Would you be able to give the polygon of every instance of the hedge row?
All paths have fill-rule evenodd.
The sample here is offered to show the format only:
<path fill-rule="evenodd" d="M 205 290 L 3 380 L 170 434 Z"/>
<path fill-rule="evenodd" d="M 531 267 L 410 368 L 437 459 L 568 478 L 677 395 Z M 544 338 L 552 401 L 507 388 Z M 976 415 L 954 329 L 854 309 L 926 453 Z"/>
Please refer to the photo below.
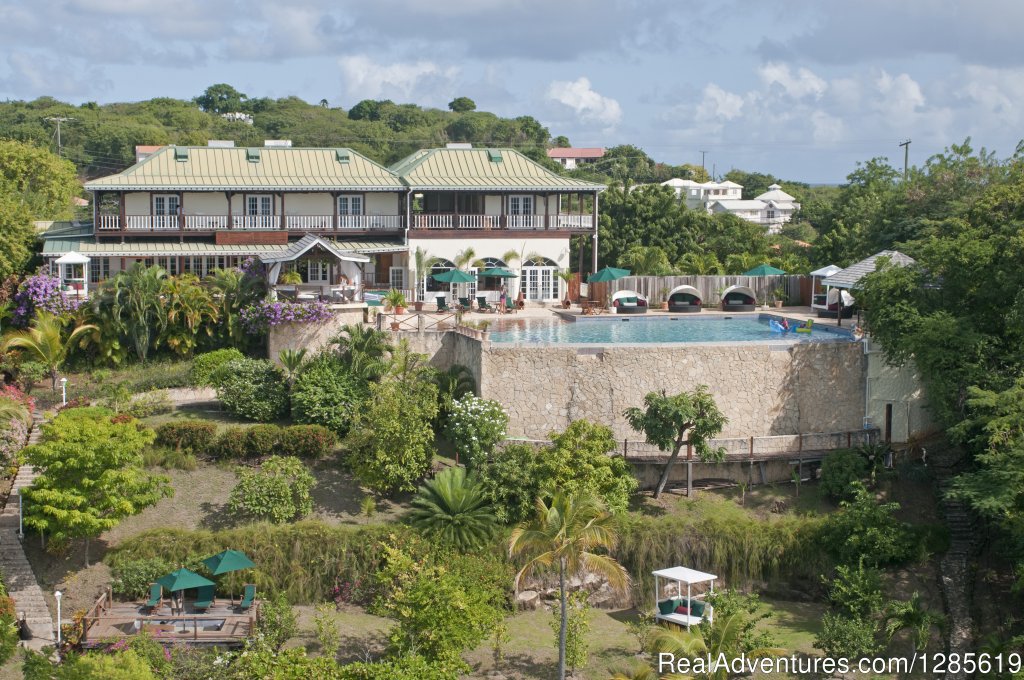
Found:
<path fill-rule="evenodd" d="M 285 427 L 268 424 L 262 424 L 249 427 L 233 427 L 225 429 L 217 436 L 216 424 L 201 420 L 181 420 L 162 424 L 157 429 L 157 443 L 176 449 L 189 449 L 194 453 L 206 454 L 216 458 L 226 459 L 258 458 L 273 455 L 294 456 L 305 459 L 315 459 L 325 457 L 331 451 L 336 443 L 336 437 L 332 431 L 320 425 L 297 425 Z"/>

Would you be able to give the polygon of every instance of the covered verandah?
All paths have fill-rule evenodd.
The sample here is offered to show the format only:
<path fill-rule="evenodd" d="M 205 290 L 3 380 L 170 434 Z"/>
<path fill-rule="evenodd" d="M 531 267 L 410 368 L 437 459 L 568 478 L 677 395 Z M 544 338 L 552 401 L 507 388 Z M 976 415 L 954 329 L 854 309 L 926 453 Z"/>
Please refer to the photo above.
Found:
<path fill-rule="evenodd" d="M 282 253 L 261 255 L 260 259 L 267 268 L 267 279 L 272 296 L 300 300 L 319 300 L 335 302 L 353 302 L 362 300 L 362 288 L 365 277 L 365 265 L 371 261 L 367 255 L 341 249 L 335 243 L 307 233 L 302 239 L 290 244 Z"/>

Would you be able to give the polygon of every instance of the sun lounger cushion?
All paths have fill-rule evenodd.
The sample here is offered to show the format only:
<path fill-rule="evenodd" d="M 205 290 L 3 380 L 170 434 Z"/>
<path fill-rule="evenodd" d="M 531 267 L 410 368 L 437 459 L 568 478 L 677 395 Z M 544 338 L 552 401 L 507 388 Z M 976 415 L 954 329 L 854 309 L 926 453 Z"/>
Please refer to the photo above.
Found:
<path fill-rule="evenodd" d="M 689 614 L 689 608 L 685 606 L 681 605 L 674 610 L 676 614 Z"/>
<path fill-rule="evenodd" d="M 636 304 L 637 302 L 637 298 L 635 297 L 627 297 L 622 299 L 625 304 Z"/>
<path fill-rule="evenodd" d="M 693 616 L 702 617 L 704 613 L 705 603 L 698 601 L 694 600 L 690 602 L 689 613 Z"/>
<path fill-rule="evenodd" d="M 666 615 L 672 613 L 677 606 L 677 603 L 675 599 L 669 599 L 658 602 L 659 611 L 661 614 Z"/>

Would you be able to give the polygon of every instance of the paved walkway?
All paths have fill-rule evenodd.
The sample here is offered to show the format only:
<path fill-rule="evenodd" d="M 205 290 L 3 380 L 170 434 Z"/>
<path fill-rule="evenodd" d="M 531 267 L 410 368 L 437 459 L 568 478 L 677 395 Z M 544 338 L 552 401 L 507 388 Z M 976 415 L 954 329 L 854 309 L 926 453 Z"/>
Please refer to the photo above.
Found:
<path fill-rule="evenodd" d="M 28 626 L 32 634 L 32 639 L 22 644 L 36 651 L 41 650 L 43 646 L 52 646 L 55 641 L 55 626 L 42 591 L 28 561 L 18 536 L 19 524 L 19 489 L 30 485 L 37 475 L 35 469 L 24 464 L 18 471 L 6 506 L 0 514 L 0 569 L 10 597 L 14 600 L 16 612 L 25 612 Z M 37 411 L 29 438 L 29 444 L 38 442 L 41 434 L 42 415 Z"/>

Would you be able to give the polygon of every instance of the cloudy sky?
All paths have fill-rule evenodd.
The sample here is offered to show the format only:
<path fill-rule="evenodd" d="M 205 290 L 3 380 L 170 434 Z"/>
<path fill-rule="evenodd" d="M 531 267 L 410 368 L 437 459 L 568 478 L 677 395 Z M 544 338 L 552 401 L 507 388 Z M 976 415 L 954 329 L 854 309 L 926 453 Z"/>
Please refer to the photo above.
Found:
<path fill-rule="evenodd" d="M 443 107 L 455 96 L 470 96 L 481 109 L 509 116 L 531 114 L 578 146 L 638 145 L 659 161 L 700 163 L 703 149 L 708 167 L 721 173 L 735 167 L 811 182 L 840 182 L 858 161 L 883 155 L 902 165 L 901 141 L 909 138 L 912 164 L 967 137 L 1004 157 L 1010 155 L 1024 132 L 1024 51 L 1017 28 L 1024 24 L 1024 2 L 1017 0 L 725 0 L 714 3 L 646 0 L 59 0 L 0 0 L 0 98 L 22 99 L 48 95 L 71 101 L 128 101 L 159 96 L 191 98 L 214 82 L 229 82 L 250 96 L 296 96 L 347 108 L 365 97 Z"/>

